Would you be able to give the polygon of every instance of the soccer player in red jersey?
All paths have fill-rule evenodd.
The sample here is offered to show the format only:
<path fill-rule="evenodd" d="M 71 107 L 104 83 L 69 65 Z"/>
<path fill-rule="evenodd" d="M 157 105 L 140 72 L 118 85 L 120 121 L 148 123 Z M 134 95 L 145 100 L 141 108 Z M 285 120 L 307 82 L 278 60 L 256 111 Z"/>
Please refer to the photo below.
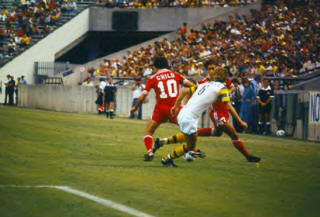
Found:
<path fill-rule="evenodd" d="M 249 153 L 244 146 L 237 133 L 233 125 L 228 122 L 229 118 L 229 111 L 231 112 L 232 116 L 236 119 L 238 123 L 246 129 L 248 125 L 243 121 L 242 121 L 238 114 L 231 104 L 232 103 L 225 104 L 219 100 L 210 107 L 210 111 L 209 115 L 214 125 L 214 128 L 202 128 L 197 131 L 198 136 L 221 136 L 224 131 L 231 139 L 234 146 L 238 149 L 240 153 L 242 153 L 249 162 L 259 162 L 260 158 L 249 154 Z M 167 138 L 162 139 L 156 138 L 153 153 L 159 148 L 165 144 L 168 144 L 180 142 L 185 142 L 185 137 L 180 133 L 175 135 Z M 234 89 L 233 85 L 230 80 L 231 79 L 226 78 L 225 84 L 229 91 L 229 93 Z M 197 83 L 204 83 L 209 81 L 209 78 L 205 78 Z M 207 67 L 209 68 L 213 66 L 210 63 Z"/>
<path fill-rule="evenodd" d="M 181 75 L 168 69 L 169 67 L 168 63 L 165 57 L 157 57 L 154 61 L 154 65 L 158 70 L 147 82 L 144 90 L 134 106 L 131 108 L 131 112 L 136 111 L 139 106 L 144 100 L 152 88 L 154 89 L 156 96 L 156 102 L 151 119 L 147 123 L 146 129 L 144 135 L 144 142 L 147 152 L 144 156 L 144 161 L 152 161 L 154 154 L 152 150 L 153 139 L 152 136 L 160 124 L 169 121 L 173 123 L 177 124 L 177 116 L 172 116 L 170 112 L 171 108 L 175 103 L 180 91 L 180 83 L 188 87 L 195 86 L 192 82 L 186 79 Z"/>

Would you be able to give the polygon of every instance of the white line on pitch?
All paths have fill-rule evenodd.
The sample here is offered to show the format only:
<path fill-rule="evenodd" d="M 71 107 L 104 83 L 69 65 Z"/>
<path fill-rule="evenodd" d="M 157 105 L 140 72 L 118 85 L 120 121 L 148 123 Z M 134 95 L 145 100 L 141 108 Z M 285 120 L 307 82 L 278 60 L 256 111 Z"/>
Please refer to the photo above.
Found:
<path fill-rule="evenodd" d="M 36 186 L 28 185 L 0 185 L 0 188 L 49 188 L 56 189 L 72 194 L 76 195 L 80 197 L 85 198 L 103 205 L 107 207 L 112 208 L 125 213 L 129 214 L 133 216 L 142 217 L 155 217 L 153 216 L 137 210 L 118 203 L 102 198 L 89 194 L 85 192 L 74 189 L 68 186 L 64 186 L 44 185 L 34 185 Z"/>

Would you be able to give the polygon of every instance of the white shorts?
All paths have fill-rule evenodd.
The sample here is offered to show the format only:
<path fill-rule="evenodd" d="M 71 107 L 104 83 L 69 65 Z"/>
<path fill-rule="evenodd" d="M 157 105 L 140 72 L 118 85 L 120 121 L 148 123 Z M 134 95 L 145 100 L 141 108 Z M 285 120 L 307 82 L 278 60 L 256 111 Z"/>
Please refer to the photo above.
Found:
<path fill-rule="evenodd" d="M 184 109 L 182 109 L 179 114 L 177 118 L 178 119 L 178 123 L 181 131 L 182 132 L 185 134 L 189 135 L 193 134 L 197 132 L 198 120 L 198 118 L 194 117 L 195 116 L 191 114 Z"/>

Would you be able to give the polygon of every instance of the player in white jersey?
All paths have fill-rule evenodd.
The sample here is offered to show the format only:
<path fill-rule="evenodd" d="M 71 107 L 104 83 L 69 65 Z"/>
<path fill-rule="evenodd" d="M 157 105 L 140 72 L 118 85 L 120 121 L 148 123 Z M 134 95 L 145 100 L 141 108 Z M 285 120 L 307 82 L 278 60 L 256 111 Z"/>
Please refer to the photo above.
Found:
<path fill-rule="evenodd" d="M 183 114 L 194 118 L 197 119 L 201 116 L 202 112 L 206 110 L 212 103 L 212 102 L 216 101 L 217 97 L 221 95 L 223 92 L 222 90 L 220 94 L 220 90 L 225 89 L 227 89 L 226 88 L 223 83 L 214 81 L 209 82 L 205 83 L 199 85 L 196 89 L 192 96 L 189 100 L 187 104 L 183 107 L 180 114 L 183 113 Z M 178 119 L 180 115 L 179 114 Z M 191 91 L 192 93 L 192 88 Z"/>
<path fill-rule="evenodd" d="M 227 71 L 221 67 L 217 67 L 212 63 L 208 63 L 208 72 L 211 81 L 203 84 L 201 84 L 197 87 L 185 88 L 181 91 L 177 99 L 175 105 L 171 108 L 172 115 L 176 114 L 179 106 L 184 97 L 192 95 L 187 104 L 183 107 L 178 116 L 178 123 L 181 131 L 185 136 L 187 144 L 175 148 L 173 152 L 163 157 L 161 161 L 164 166 L 173 167 L 177 167 L 172 160 L 183 155 L 184 153 L 194 149 L 196 145 L 198 120 L 204 110 L 205 110 L 213 103 L 219 99 L 224 103 L 230 102 L 227 89 L 222 82 L 217 81 L 224 81 L 227 75 Z"/>

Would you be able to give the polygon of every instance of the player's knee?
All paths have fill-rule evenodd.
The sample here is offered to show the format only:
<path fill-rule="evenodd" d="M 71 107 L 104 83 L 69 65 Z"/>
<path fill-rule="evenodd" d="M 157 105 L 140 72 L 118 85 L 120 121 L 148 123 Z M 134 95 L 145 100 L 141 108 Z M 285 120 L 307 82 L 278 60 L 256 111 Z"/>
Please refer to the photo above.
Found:
<path fill-rule="evenodd" d="M 230 134 L 232 135 L 230 136 L 232 140 L 238 140 L 239 138 L 239 137 L 236 133 L 232 133 L 234 134 Z"/>
<path fill-rule="evenodd" d="M 213 134 L 213 136 L 220 137 L 222 135 L 223 131 L 221 128 L 221 127 L 217 128 L 216 128 Z"/>
<path fill-rule="evenodd" d="M 154 131 L 155 133 L 155 128 L 149 127 L 147 127 L 145 131 L 145 135 L 153 135 Z"/>

